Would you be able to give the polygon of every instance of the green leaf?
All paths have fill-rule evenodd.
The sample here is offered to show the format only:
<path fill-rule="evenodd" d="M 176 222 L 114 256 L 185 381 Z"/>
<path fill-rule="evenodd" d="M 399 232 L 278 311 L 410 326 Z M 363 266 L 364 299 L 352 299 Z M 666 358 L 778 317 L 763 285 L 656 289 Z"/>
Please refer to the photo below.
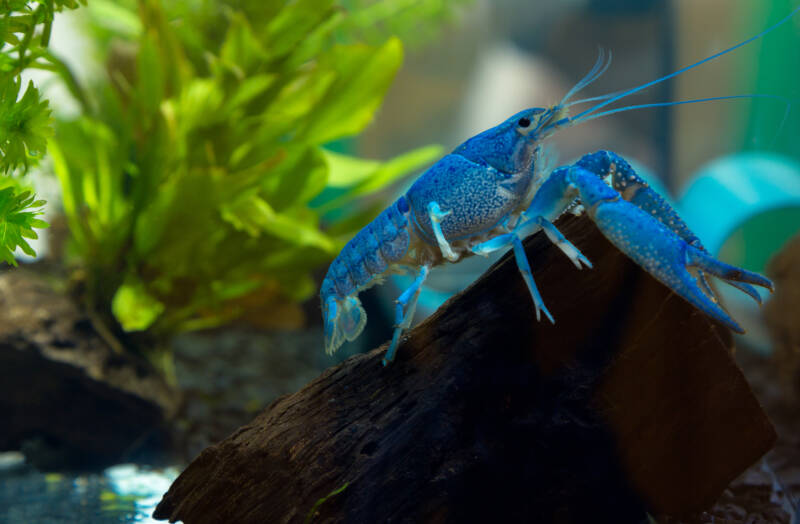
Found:
<path fill-rule="evenodd" d="M 257 74 L 244 79 L 227 102 L 225 107 L 226 111 L 231 112 L 240 109 L 255 98 L 262 94 L 269 88 L 274 85 L 276 79 L 275 75 L 269 74 Z"/>
<path fill-rule="evenodd" d="M 362 210 L 351 210 L 331 223 L 325 231 L 334 238 L 342 237 L 346 242 L 353 234 L 357 232 L 370 222 L 381 212 L 387 207 L 387 203 L 381 201 L 370 205 Z"/>
<path fill-rule="evenodd" d="M 170 173 L 171 177 L 160 185 L 148 205 L 140 210 L 133 233 L 135 252 L 142 261 L 159 255 L 169 258 L 168 254 L 181 257 L 174 261 L 170 269 L 189 266 L 195 263 L 196 252 L 194 248 L 199 237 L 208 243 L 213 242 L 216 236 L 225 234 L 225 230 L 211 231 L 217 225 L 214 220 L 219 193 L 215 188 L 215 181 L 203 172 L 189 173 Z"/>
<path fill-rule="evenodd" d="M 17 79 L 6 79 L 0 80 L 0 169 L 4 173 L 19 167 L 27 168 L 31 159 L 37 159 L 41 157 L 46 149 L 47 137 L 51 135 L 51 114 L 47 100 L 41 100 L 39 92 L 34 86 L 32 82 L 29 83 L 23 96 L 17 101 L 21 81 Z"/>
<path fill-rule="evenodd" d="M 256 70 L 266 60 L 268 55 L 247 21 L 243 13 L 236 12 L 231 15 L 231 22 L 224 42 L 221 49 L 220 56 L 222 64 L 235 71 L 239 77 Z"/>
<path fill-rule="evenodd" d="M 313 59 L 316 55 L 320 54 L 328 42 L 333 38 L 332 35 L 335 29 L 337 29 L 346 18 L 345 14 L 340 11 L 332 12 L 331 16 L 315 27 L 294 49 L 286 60 L 285 67 L 297 67 Z"/>
<path fill-rule="evenodd" d="M 221 209 L 221 217 L 238 229 L 244 231 L 254 237 L 267 233 L 297 246 L 315 247 L 334 254 L 336 248 L 335 243 L 326 235 L 298 215 L 294 217 L 287 214 L 279 214 L 265 201 L 255 194 L 241 196 L 233 202 L 223 205 Z"/>
<path fill-rule="evenodd" d="M 223 104 L 224 94 L 217 82 L 212 79 L 194 79 L 186 85 L 179 98 L 176 117 L 179 121 L 179 126 L 183 134 L 188 135 L 195 130 L 206 128 L 220 121 L 219 111 Z M 186 136 L 191 140 L 193 137 Z"/>
<path fill-rule="evenodd" d="M 435 145 L 423 147 L 410 151 L 382 164 L 370 161 L 366 161 L 330 152 L 324 152 L 329 165 L 331 184 L 336 187 L 342 187 L 351 186 L 348 191 L 336 198 L 316 208 L 321 213 L 346 206 L 358 198 L 377 191 L 391 185 L 420 167 L 430 163 L 441 155 L 443 148 Z"/>
<path fill-rule="evenodd" d="M 288 3 L 268 25 L 265 37 L 265 47 L 269 50 L 271 58 L 279 58 L 293 51 L 315 28 L 334 15 L 333 0 L 296 0 Z"/>
<path fill-rule="evenodd" d="M 354 187 L 350 194 L 352 196 L 360 196 L 377 190 L 392 184 L 412 171 L 430 163 L 442 155 L 443 147 L 435 145 L 431 145 L 416 149 L 398 156 L 382 164 L 380 168 L 371 176 Z"/>
<path fill-rule="evenodd" d="M 51 140 L 49 147 L 50 157 L 53 164 L 53 170 L 60 183 L 61 188 L 62 204 L 66 218 L 69 223 L 70 231 L 74 241 L 79 245 L 80 249 L 86 249 L 85 231 L 81 223 L 79 191 L 75 185 L 80 183 L 76 174 L 71 171 L 65 157 L 57 141 Z"/>
<path fill-rule="evenodd" d="M 88 11 L 94 22 L 102 24 L 108 30 L 120 36 L 132 39 L 138 38 L 142 31 L 142 24 L 135 13 L 113 1 L 107 0 L 91 0 Z"/>
<path fill-rule="evenodd" d="M 265 228 L 268 223 L 274 219 L 276 215 L 274 211 L 268 203 L 255 194 L 247 196 L 242 196 L 235 201 L 222 206 L 221 211 L 222 218 L 232 224 L 235 228 L 255 237 L 260 235 L 261 231 Z"/>
<path fill-rule="evenodd" d="M 316 110 L 322 105 L 327 93 L 337 81 L 337 73 L 329 68 L 318 66 L 301 73 L 286 81 L 284 86 L 270 106 L 266 116 L 269 120 L 265 123 L 265 127 L 277 124 L 288 124 L 287 128 L 311 124 L 319 115 Z M 302 143 L 312 142 L 301 135 L 297 140 Z M 271 132 L 268 136 L 274 136 Z"/>
<path fill-rule="evenodd" d="M 300 151 L 284 161 L 274 169 L 274 172 L 265 186 L 269 188 L 267 198 L 275 210 L 279 212 L 297 205 L 306 203 L 316 196 L 325 188 L 328 178 L 328 168 L 322 155 L 315 147 Z"/>
<path fill-rule="evenodd" d="M 146 33 L 140 41 L 139 51 L 137 57 L 137 76 L 138 80 L 137 91 L 137 97 L 145 116 L 154 115 L 159 109 L 165 93 L 165 77 L 161 60 L 162 52 L 157 43 L 156 37 L 150 33 Z"/>
<path fill-rule="evenodd" d="M 301 135 L 306 141 L 316 144 L 323 144 L 340 138 L 357 134 L 369 124 L 380 104 L 384 95 L 402 62 L 402 45 L 398 39 L 392 38 L 377 49 L 362 45 L 336 46 L 327 62 L 323 63 L 336 71 L 336 79 L 328 88 L 314 110 L 314 118 L 309 120 Z"/>
<path fill-rule="evenodd" d="M 340 32 L 351 35 L 355 34 L 369 42 L 380 41 L 386 33 L 390 33 L 402 39 L 404 44 L 416 47 L 431 40 L 437 34 L 439 26 L 454 18 L 460 6 L 472 3 L 472 0 L 349 0 L 350 12 Z"/>
<path fill-rule="evenodd" d="M 25 69 L 35 64 L 39 65 L 38 60 L 45 56 L 51 30 L 54 12 L 79 6 L 78 0 L 42 0 L 36 1 L 14 0 L 3 0 L 0 16 L 0 82 L 0 172 L 5 173 L 18 169 L 26 170 L 44 155 L 47 138 L 51 133 L 50 109 L 46 100 L 42 100 L 38 91 L 30 81 L 22 97 L 18 97 L 22 82 L 20 76 Z"/>
<path fill-rule="evenodd" d="M 35 256 L 35 252 L 25 239 L 35 239 L 39 237 L 34 230 L 48 227 L 47 223 L 35 217 L 42 214 L 40 209 L 44 204 L 44 200 L 37 200 L 31 192 L 23 190 L 11 179 L 5 179 L 4 182 L 11 185 L 0 190 L 0 259 L 16 267 L 17 264 L 13 254 L 18 247 L 26 254 L 30 256 Z"/>
<path fill-rule="evenodd" d="M 364 159 L 342 154 L 324 149 L 321 150 L 329 169 L 329 173 L 328 186 L 339 188 L 352 186 L 367 179 L 371 176 L 379 169 L 381 165 L 379 161 Z"/>
<path fill-rule="evenodd" d="M 121 286 L 114 295 L 112 302 L 112 311 L 125 331 L 139 331 L 147 329 L 163 312 L 165 308 L 164 304 L 149 294 L 142 283 L 138 280 L 129 279 L 126 283 Z"/>

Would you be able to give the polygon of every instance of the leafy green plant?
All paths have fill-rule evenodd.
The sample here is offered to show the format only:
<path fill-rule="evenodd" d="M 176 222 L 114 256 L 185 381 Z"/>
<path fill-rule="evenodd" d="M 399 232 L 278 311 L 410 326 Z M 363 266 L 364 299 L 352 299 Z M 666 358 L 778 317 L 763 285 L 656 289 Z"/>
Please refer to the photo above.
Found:
<path fill-rule="evenodd" d="M 414 47 L 423 45 L 433 39 L 442 24 L 454 18 L 457 8 L 464 4 L 470 3 L 469 0 L 396 0 L 392 1 L 376 0 L 341 0 L 342 6 L 351 13 L 346 22 L 344 31 L 357 33 L 368 41 L 378 41 L 388 33 L 394 34 Z"/>
<path fill-rule="evenodd" d="M 21 98 L 18 98 L 21 85 L 21 79 L 12 75 L 5 76 L 0 84 L 0 138 L 0 157 L 4 174 L 19 168 L 27 169 L 31 160 L 37 160 L 46 148 L 46 140 L 51 131 L 50 124 L 50 111 L 47 101 L 42 101 L 39 92 L 30 81 Z"/>
<path fill-rule="evenodd" d="M 30 68 L 49 69 L 52 65 L 47 48 L 55 12 L 78 7 L 77 0 L 45 0 L 41 1 L 1 0 L 0 5 L 0 171 L 3 176 L 0 192 L 0 260 L 16 266 L 13 252 L 18 247 L 31 256 L 36 255 L 25 239 L 36 239 L 37 235 L 34 229 L 48 227 L 45 222 L 36 218 L 44 201 L 35 199 L 25 183 L 9 176 L 14 172 L 25 172 L 41 158 L 46 148 L 47 137 L 52 133 L 49 103 L 42 98 L 37 88 L 30 81 L 20 96 L 22 84 L 21 75 L 24 70 Z"/>
<path fill-rule="evenodd" d="M 439 147 L 424 147 L 383 163 L 329 151 L 327 145 L 357 134 L 369 124 L 402 61 L 402 42 L 393 36 L 371 45 L 347 24 L 358 12 L 348 11 L 336 0 L 188 2 L 168 11 L 157 0 L 140 0 L 136 7 L 96 0 L 87 9 L 101 26 L 96 33 L 106 49 L 106 77 L 85 88 L 80 98 L 86 101 L 81 118 L 59 122 L 49 150 L 63 191 L 63 205 L 70 229 L 73 261 L 82 268 L 86 301 L 93 310 L 128 331 L 144 331 L 163 338 L 179 331 L 216 326 L 249 311 L 282 326 L 301 324 L 303 317 L 297 304 L 317 293 L 313 273 L 336 255 L 348 238 L 387 204 L 372 198 L 381 190 L 440 155 Z M 336 194 L 327 204 L 321 193 Z M 328 228 L 320 227 L 325 212 Z"/>
<path fill-rule="evenodd" d="M 39 238 L 33 228 L 45 228 L 48 224 L 36 217 L 41 214 L 37 209 L 43 205 L 44 201 L 35 199 L 34 195 L 29 191 L 19 191 L 15 185 L 0 189 L 0 260 L 12 265 L 17 265 L 13 252 L 19 246 L 28 256 L 35 256 L 35 252 L 25 239 L 34 239 Z"/>

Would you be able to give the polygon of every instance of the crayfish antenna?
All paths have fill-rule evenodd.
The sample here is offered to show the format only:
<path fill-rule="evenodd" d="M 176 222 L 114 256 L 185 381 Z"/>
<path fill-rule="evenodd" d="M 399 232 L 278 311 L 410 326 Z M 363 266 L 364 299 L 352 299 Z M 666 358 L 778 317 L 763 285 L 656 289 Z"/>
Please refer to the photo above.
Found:
<path fill-rule="evenodd" d="M 760 38 L 771 32 L 787 22 L 800 10 L 800 6 L 798 6 L 782 19 L 776 23 L 762 31 L 756 35 L 728 48 L 675 71 L 671 73 L 622 92 L 614 96 L 609 97 L 600 103 L 592 107 L 581 112 L 571 119 L 575 122 L 586 120 L 588 116 L 602 108 L 607 106 L 619 100 L 650 87 L 680 75 L 705 63 L 727 54 Z M 610 110 L 603 113 L 610 114 Z M 572 94 L 573 88 L 568 95 Z"/>
<path fill-rule="evenodd" d="M 605 50 L 600 46 L 598 53 L 598 57 L 592 68 L 562 99 L 557 106 L 566 106 L 569 99 L 583 89 L 595 81 L 603 75 L 611 65 L 612 59 L 612 55 L 611 51 L 608 51 L 607 60 Z"/>

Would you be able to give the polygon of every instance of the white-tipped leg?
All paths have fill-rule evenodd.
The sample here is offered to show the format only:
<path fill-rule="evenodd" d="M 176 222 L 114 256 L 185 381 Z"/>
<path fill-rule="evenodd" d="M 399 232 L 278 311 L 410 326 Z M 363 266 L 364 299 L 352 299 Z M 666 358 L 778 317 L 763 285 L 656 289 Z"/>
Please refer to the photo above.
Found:
<path fill-rule="evenodd" d="M 537 322 L 541 320 L 541 312 L 545 312 L 544 313 L 553 325 L 555 320 L 546 307 L 543 301 L 533 278 L 532 272 L 522 243 L 518 237 L 514 235 L 513 242 L 513 250 L 518 267 L 528 287 L 533 300 L 536 311 Z"/>
<path fill-rule="evenodd" d="M 573 263 L 579 270 L 582 269 L 582 264 L 591 269 L 593 267 L 590 261 L 570 242 L 562 234 L 552 223 L 543 217 L 538 217 L 537 221 L 544 231 L 550 241 L 558 247 Z"/>
<path fill-rule="evenodd" d="M 452 213 L 452 211 L 442 212 L 437 202 L 433 201 L 428 204 L 428 211 L 431 221 L 433 232 L 442 254 L 444 258 L 452 262 L 457 261 L 459 257 L 452 249 L 450 245 L 444 236 L 440 223 L 444 218 Z"/>
<path fill-rule="evenodd" d="M 520 238 L 516 232 L 506 234 L 500 235 L 492 239 L 472 247 L 472 251 L 477 254 L 485 255 L 494 251 L 511 246 L 513 249 L 518 268 L 530 292 L 535 307 L 537 322 L 541 319 L 542 311 L 553 324 L 554 319 L 546 307 L 543 301 L 533 278 L 532 272 Z"/>
<path fill-rule="evenodd" d="M 486 257 L 493 252 L 510 246 L 516 233 L 506 233 L 471 247 L 471 251 L 475 254 Z"/>
<path fill-rule="evenodd" d="M 404 291 L 396 301 L 396 313 L 395 328 L 391 342 L 383 360 L 383 365 L 386 366 L 394 360 L 401 335 L 411 324 L 422 285 L 428 274 L 430 268 L 427 266 L 421 266 L 419 274 L 409 288 Z"/>

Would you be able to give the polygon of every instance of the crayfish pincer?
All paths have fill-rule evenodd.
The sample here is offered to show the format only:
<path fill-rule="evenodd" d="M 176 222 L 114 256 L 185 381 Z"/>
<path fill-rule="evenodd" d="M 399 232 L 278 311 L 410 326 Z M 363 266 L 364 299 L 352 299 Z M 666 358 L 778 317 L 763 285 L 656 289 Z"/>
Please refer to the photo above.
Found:
<path fill-rule="evenodd" d="M 476 254 L 485 255 L 497 250 L 511 248 L 535 306 L 537 320 L 543 315 L 555 322 L 539 292 L 522 245 L 522 239 L 541 230 L 579 269 L 593 265 L 552 223 L 565 211 L 585 212 L 614 245 L 661 282 L 702 311 L 740 334 L 744 330 L 720 305 L 706 277 L 711 274 L 761 302 L 756 285 L 772 291 L 774 286 L 767 278 L 717 260 L 706 251 L 701 242 L 670 205 L 641 178 L 621 156 L 608 150 L 587 154 L 573 164 L 548 171 L 543 152 L 544 141 L 555 132 L 584 121 L 627 110 L 759 95 L 744 95 L 622 107 L 598 112 L 602 108 L 641 90 L 674 77 L 763 36 L 791 18 L 800 7 L 778 23 L 747 40 L 668 75 L 623 92 L 569 102 L 574 95 L 601 76 L 609 68 L 612 56 L 601 53 L 592 70 L 553 107 L 524 109 L 498 125 L 465 141 L 422 174 L 409 190 L 355 236 L 332 263 L 320 288 L 326 352 L 333 353 L 347 340 L 352 341 L 363 331 L 367 318 L 357 293 L 381 281 L 386 274 L 408 272 L 417 275 L 412 284 L 397 298 L 394 333 L 383 362 L 385 366 L 394 359 L 402 332 L 410 326 L 422 285 L 432 267 Z M 571 117 L 569 107 L 590 102 L 599 102 Z"/>

